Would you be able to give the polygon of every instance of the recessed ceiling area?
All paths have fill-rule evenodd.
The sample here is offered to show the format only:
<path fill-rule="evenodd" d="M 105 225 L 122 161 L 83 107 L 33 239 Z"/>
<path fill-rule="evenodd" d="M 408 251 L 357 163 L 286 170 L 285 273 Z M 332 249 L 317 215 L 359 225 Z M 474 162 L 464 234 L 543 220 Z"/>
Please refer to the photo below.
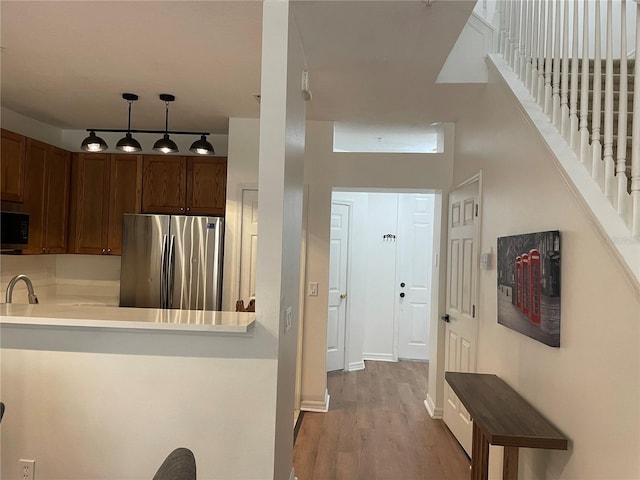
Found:
<path fill-rule="evenodd" d="M 3 0 L 0 4 L 2 106 L 26 116 L 64 129 L 125 128 L 128 104 L 120 96 L 125 92 L 137 93 L 139 100 L 133 105 L 131 123 L 134 129 L 162 129 L 164 125 L 164 104 L 157 98 L 161 92 L 176 95 L 170 113 L 172 129 L 208 131 L 218 134 L 228 133 L 228 117 L 259 118 L 260 106 L 253 95 L 260 93 L 262 16 L 262 1 L 25 1 Z M 292 1 L 292 10 L 306 55 L 313 99 L 307 106 L 307 119 L 396 126 L 425 127 L 437 121 L 455 121 L 456 109 L 449 100 L 454 97 L 461 103 L 477 94 L 479 85 L 435 85 L 436 78 L 476 2 L 468 0 L 435 0 L 429 7 L 423 0 L 391 1 L 317 1 Z"/>

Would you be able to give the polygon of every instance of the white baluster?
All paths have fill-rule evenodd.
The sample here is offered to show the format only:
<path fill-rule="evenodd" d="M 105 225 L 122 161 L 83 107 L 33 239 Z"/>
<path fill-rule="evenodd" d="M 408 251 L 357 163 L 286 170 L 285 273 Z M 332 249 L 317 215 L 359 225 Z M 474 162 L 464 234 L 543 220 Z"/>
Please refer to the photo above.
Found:
<path fill-rule="evenodd" d="M 530 87 L 530 91 L 534 97 L 537 97 L 538 63 L 538 45 L 539 17 L 539 10 L 535 0 L 531 1 L 533 13 L 532 38 L 531 47 L 531 67 L 529 83 Z"/>
<path fill-rule="evenodd" d="M 544 20 L 545 16 L 545 12 L 546 0 L 540 0 L 539 5 L 539 35 L 538 58 L 538 78 L 537 82 L 538 90 L 536 98 L 540 107 L 544 109 L 545 101 L 545 64 L 546 66 L 545 54 L 546 24 Z"/>
<path fill-rule="evenodd" d="M 604 192 L 606 197 L 614 204 L 616 198 L 615 185 L 615 164 L 613 158 L 613 62 L 612 39 L 612 0 L 607 0 L 606 4 L 607 8 L 606 27 L 606 46 L 605 91 L 604 128 L 603 160 L 604 162 Z"/>
<path fill-rule="evenodd" d="M 583 4 L 583 40 L 582 45 L 583 49 L 582 56 L 581 84 L 580 107 L 580 160 L 590 172 L 591 169 L 591 161 L 589 143 L 588 118 L 588 112 L 589 104 L 588 100 L 589 90 L 589 39 L 588 4 L 585 0 Z"/>
<path fill-rule="evenodd" d="M 511 10 L 512 0 L 505 0 L 503 8 L 502 25 L 503 25 L 502 30 L 502 42 L 501 51 L 505 60 L 508 60 L 509 44 L 509 29 L 511 14 Z"/>
<path fill-rule="evenodd" d="M 544 107 L 544 112 L 550 116 L 552 113 L 552 87 L 551 80 L 552 82 L 553 44 L 553 11 L 551 2 L 547 2 L 547 7 L 546 43 L 545 75 Z"/>
<path fill-rule="evenodd" d="M 515 25 L 516 11 L 516 7 L 518 0 L 512 0 L 511 2 L 509 24 L 509 36 L 507 56 L 506 60 L 508 61 L 510 66 L 513 67 L 513 57 L 514 47 L 516 36 Z"/>
<path fill-rule="evenodd" d="M 627 49 L 626 38 L 627 32 L 626 9 L 626 0 L 621 0 L 620 63 L 620 78 L 619 91 L 618 116 L 616 169 L 617 189 L 617 199 L 616 204 L 617 210 L 620 216 L 628 222 L 628 218 L 630 197 L 627 191 L 627 183 L 628 181 L 626 171 L 627 149 L 627 122 L 628 82 Z"/>
<path fill-rule="evenodd" d="M 552 122 L 560 131 L 560 104 L 561 106 L 560 92 L 561 56 L 561 4 L 559 0 L 555 0 L 555 5 L 556 9 L 555 16 L 554 41 L 553 71 L 552 82 Z"/>
<path fill-rule="evenodd" d="M 569 53 L 568 49 L 569 29 L 569 2 L 565 0 L 564 5 L 564 12 L 562 36 L 562 63 L 560 101 L 560 113 L 561 135 L 569 142 L 569 108 L 568 101 L 569 79 Z"/>
<path fill-rule="evenodd" d="M 631 173 L 631 198 L 632 202 L 631 211 L 632 236 L 636 237 L 640 237 L 640 63 L 636 59 L 634 69 L 634 84 L 633 107 L 632 134 L 632 150 Z M 636 7 L 636 52 L 640 52 L 640 3 Z"/>
<path fill-rule="evenodd" d="M 511 66 L 514 72 L 518 73 L 519 69 L 520 51 L 520 33 L 521 35 L 520 29 L 521 25 L 520 18 L 521 2 L 520 0 L 516 0 L 514 4 L 514 38 L 512 55 L 511 62 Z"/>
<path fill-rule="evenodd" d="M 521 26 L 520 31 L 521 35 L 520 48 L 519 75 L 523 83 L 527 84 L 526 78 L 527 66 L 527 50 L 530 48 L 528 44 L 529 32 L 531 27 L 527 13 L 528 11 L 530 1 L 526 0 L 521 0 Z"/>
<path fill-rule="evenodd" d="M 594 66 L 594 77 L 592 107 L 592 128 L 591 133 L 592 163 L 591 174 L 593 179 L 604 189 L 603 180 L 602 149 L 600 137 L 601 135 L 601 106 L 602 100 L 601 57 L 601 25 L 600 0 L 595 0 L 595 22 L 594 27 L 595 31 Z"/>
<path fill-rule="evenodd" d="M 496 3 L 496 10 L 494 15 L 494 24 L 498 25 L 496 39 L 495 49 L 495 53 L 503 54 L 502 46 L 502 42 L 504 30 L 503 31 L 504 23 L 504 6 L 505 0 L 498 0 Z"/>
<path fill-rule="evenodd" d="M 527 5 L 527 12 L 525 24 L 527 25 L 527 36 L 525 58 L 526 56 L 525 83 L 527 88 L 531 93 L 531 77 L 533 57 L 533 20 L 534 0 L 528 0 Z"/>
<path fill-rule="evenodd" d="M 578 90 L 579 70 L 578 33 L 579 25 L 578 18 L 579 14 L 578 5 L 578 1 L 574 0 L 573 5 L 573 25 L 572 48 L 571 77 L 569 118 L 570 122 L 569 131 L 570 129 L 570 135 L 569 143 L 574 152 L 579 153 L 579 121 L 577 112 L 578 102 Z"/>

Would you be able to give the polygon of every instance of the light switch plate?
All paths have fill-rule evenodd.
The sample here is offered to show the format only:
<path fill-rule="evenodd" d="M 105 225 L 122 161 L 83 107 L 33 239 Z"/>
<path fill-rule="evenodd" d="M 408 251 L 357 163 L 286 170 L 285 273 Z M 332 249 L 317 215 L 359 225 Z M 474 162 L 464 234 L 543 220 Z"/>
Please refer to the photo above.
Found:
<path fill-rule="evenodd" d="M 311 296 L 318 296 L 318 282 L 309 282 L 308 289 L 308 295 Z"/>

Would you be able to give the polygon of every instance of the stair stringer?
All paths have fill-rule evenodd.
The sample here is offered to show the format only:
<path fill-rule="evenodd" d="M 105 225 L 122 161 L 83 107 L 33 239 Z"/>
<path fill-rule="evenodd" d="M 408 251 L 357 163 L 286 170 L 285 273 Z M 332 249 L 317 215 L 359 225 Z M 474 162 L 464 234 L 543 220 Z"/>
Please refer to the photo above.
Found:
<path fill-rule="evenodd" d="M 490 54 L 487 58 L 488 68 L 494 68 L 516 98 L 521 110 L 547 146 L 563 181 L 574 195 L 583 209 L 588 213 L 605 246 L 611 250 L 635 291 L 640 295 L 640 239 L 633 237 L 627 225 L 590 175 L 577 156 L 548 117 L 539 106 L 523 84 L 500 54 Z"/>

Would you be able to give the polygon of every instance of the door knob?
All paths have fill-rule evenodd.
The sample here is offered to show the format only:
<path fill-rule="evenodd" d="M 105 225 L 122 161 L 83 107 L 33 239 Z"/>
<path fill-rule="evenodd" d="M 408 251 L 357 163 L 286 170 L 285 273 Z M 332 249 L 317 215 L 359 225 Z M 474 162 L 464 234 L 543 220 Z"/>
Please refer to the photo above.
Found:
<path fill-rule="evenodd" d="M 445 314 L 441 316 L 441 319 L 446 322 L 449 323 L 450 323 L 450 318 L 448 314 Z"/>
<path fill-rule="evenodd" d="M 346 293 L 342 293 L 340 296 L 341 299 L 343 299 L 347 298 L 347 294 Z"/>
<path fill-rule="evenodd" d="M 400 297 L 403 298 L 405 297 L 405 293 L 403 291 L 401 294 L 400 292 Z"/>
<path fill-rule="evenodd" d="M 403 281 L 400 285 L 401 288 L 404 288 L 405 287 L 405 283 Z"/>

